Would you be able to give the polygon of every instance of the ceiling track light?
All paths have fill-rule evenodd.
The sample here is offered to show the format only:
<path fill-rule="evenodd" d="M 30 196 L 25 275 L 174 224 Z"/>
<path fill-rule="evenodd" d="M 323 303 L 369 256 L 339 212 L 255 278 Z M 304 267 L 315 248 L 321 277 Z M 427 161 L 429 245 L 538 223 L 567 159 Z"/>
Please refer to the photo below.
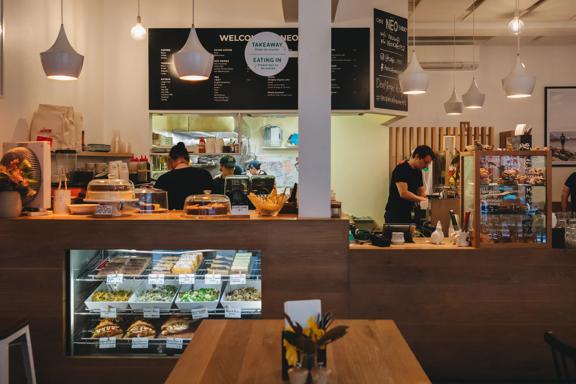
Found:
<path fill-rule="evenodd" d="M 181 80 L 190 81 L 203 81 L 208 79 L 211 75 L 214 59 L 214 55 L 206 50 L 201 43 L 196 32 L 194 20 L 194 0 L 192 2 L 192 25 L 188 39 L 182 48 L 173 55 L 173 62 L 176 72 Z"/>
<path fill-rule="evenodd" d="M 68 39 L 64 28 L 63 17 L 63 0 L 61 0 L 61 24 L 57 38 L 53 45 L 46 51 L 40 53 L 41 61 L 44 71 L 48 79 L 66 81 L 73 80 L 77 80 L 83 67 L 84 57 L 74 50 Z"/>
<path fill-rule="evenodd" d="M 403 94 L 412 95 L 425 94 L 429 84 L 429 76 L 422 68 L 417 58 L 416 51 L 416 5 L 414 0 L 413 3 L 413 39 L 411 60 L 408 66 L 403 73 L 399 75 L 400 84 Z"/>
<path fill-rule="evenodd" d="M 140 0 L 137 0 L 138 12 L 136 20 L 136 24 L 132 27 L 130 32 L 132 39 L 139 41 L 144 40 L 147 34 L 147 30 L 146 29 L 142 23 L 142 20 L 140 12 Z"/>
<path fill-rule="evenodd" d="M 461 115 L 463 111 L 463 102 L 459 99 L 455 89 L 456 80 L 455 77 L 455 71 L 452 72 L 453 80 L 453 89 L 452 93 L 450 97 L 444 104 L 445 111 L 447 115 Z M 453 22 L 453 64 L 456 60 L 456 17 L 454 17 Z"/>
<path fill-rule="evenodd" d="M 468 109 L 480 109 L 483 107 L 485 100 L 485 95 L 479 89 L 476 78 L 473 73 L 472 82 L 467 92 L 462 95 L 462 99 L 464 107 Z M 476 63 L 475 56 L 475 17 L 476 3 L 474 3 L 472 11 L 472 24 L 473 28 L 472 39 L 473 61 L 473 65 L 477 64 Z"/>
<path fill-rule="evenodd" d="M 508 76 L 502 80 L 503 88 L 508 98 L 515 99 L 531 97 L 535 86 L 536 79 L 534 75 L 529 74 L 525 66 L 520 57 L 520 34 L 516 34 L 517 42 L 517 46 L 516 61 L 512 70 Z M 516 12 L 519 13 L 519 5 L 518 0 L 516 0 Z"/>

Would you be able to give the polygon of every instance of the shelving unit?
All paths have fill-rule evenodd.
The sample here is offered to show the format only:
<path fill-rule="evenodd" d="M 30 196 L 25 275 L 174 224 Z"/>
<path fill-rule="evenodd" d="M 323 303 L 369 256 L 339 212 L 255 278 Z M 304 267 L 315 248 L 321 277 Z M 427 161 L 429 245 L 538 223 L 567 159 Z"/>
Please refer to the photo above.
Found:
<path fill-rule="evenodd" d="M 259 251 L 213 250 L 141 251 L 116 249 L 118 250 L 71 250 L 68 262 L 68 326 L 67 339 L 68 354 L 72 356 L 146 355 L 155 356 L 168 356 L 179 355 L 191 339 L 198 324 L 205 319 L 222 318 L 261 318 L 261 302 L 230 302 L 232 306 L 226 306 L 222 303 L 228 291 L 248 286 L 256 286 L 261 288 L 261 256 Z M 95 290 L 104 284 L 109 289 L 129 289 L 134 298 L 140 286 L 147 283 L 149 287 L 159 287 L 163 285 L 174 285 L 177 291 L 168 308 L 160 308 L 157 303 L 150 303 L 150 308 L 137 301 L 139 308 L 132 308 L 134 302 L 128 301 L 126 305 L 101 308 L 88 307 L 85 303 Z M 134 342 L 132 338 L 92 338 L 94 328 L 106 317 L 114 320 L 126 332 L 128 326 L 137 320 L 143 320 L 153 325 L 157 333 L 156 337 L 139 339 Z M 156 273 L 154 267 L 164 257 L 178 258 L 189 252 L 202 253 L 203 259 L 194 273 L 185 275 Z M 249 269 L 246 274 L 210 275 L 208 269 L 217 257 L 226 257 L 230 260 L 234 259 L 237 253 L 251 253 Z M 141 274 L 107 275 L 102 272 L 107 264 L 118 258 L 138 258 L 150 259 L 148 264 Z M 181 292 L 200 287 L 214 288 L 219 291 L 218 303 L 214 305 L 215 301 L 186 303 L 190 309 L 181 309 L 177 307 L 175 300 Z M 191 323 L 188 330 L 174 335 L 160 336 L 161 325 L 173 317 L 184 318 Z M 255 305 L 242 307 L 243 303 L 258 303 Z"/>
<path fill-rule="evenodd" d="M 82 151 L 84 152 L 79 152 L 77 153 L 77 157 L 100 158 L 131 158 L 133 155 L 133 153 L 110 152 L 90 152 Z M 52 156 L 56 155 L 53 151 Z"/>

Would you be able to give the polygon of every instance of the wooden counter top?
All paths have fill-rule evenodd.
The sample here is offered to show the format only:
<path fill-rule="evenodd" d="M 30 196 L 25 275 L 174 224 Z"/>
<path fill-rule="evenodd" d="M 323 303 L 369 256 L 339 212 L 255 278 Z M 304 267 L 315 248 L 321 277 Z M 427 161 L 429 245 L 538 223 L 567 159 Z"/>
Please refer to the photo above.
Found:
<path fill-rule="evenodd" d="M 414 238 L 414 243 L 407 243 L 400 245 L 392 245 L 389 247 L 380 247 L 374 246 L 370 244 L 358 244 L 354 243 L 350 244 L 350 249 L 355 251 L 359 250 L 380 251 L 387 251 L 410 250 L 414 251 L 419 250 L 448 250 L 452 251 L 459 250 L 471 250 L 476 248 L 470 247 L 458 247 L 452 244 L 446 239 L 444 240 L 443 244 L 437 245 L 431 243 L 429 238 Z"/>
<path fill-rule="evenodd" d="M 346 218 L 337 219 L 325 218 L 300 218 L 295 214 L 280 214 L 274 217 L 268 216 L 259 216 L 255 211 L 251 211 L 250 215 L 237 217 L 231 216 L 219 217 L 191 218 L 182 216 L 182 211 L 171 211 L 166 213 L 148 214 L 141 214 L 137 213 L 132 215 L 119 217 L 111 217 L 97 218 L 90 215 L 54 215 L 54 214 L 42 216 L 23 216 L 8 220 L 27 221 L 27 220 L 34 221 L 40 220 L 41 221 L 84 221 L 88 220 L 97 221 L 306 221 L 317 220 L 328 221 L 349 220 Z"/>
<path fill-rule="evenodd" d="M 280 336 L 284 320 L 212 320 L 203 322 L 167 380 L 165 384 L 219 383 L 223 384 L 241 383 L 264 384 L 283 383 L 281 376 Z M 327 365 L 333 372 L 330 383 L 388 383 L 425 384 L 430 382 L 393 320 L 342 320 L 335 322 L 349 326 L 347 335 L 329 346 L 327 351 L 328 361 Z"/>

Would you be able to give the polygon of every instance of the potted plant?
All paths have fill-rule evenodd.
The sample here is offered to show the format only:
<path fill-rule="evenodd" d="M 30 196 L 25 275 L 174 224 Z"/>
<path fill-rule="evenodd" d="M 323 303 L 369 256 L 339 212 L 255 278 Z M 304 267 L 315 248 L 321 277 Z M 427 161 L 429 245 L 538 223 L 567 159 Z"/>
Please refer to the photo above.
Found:
<path fill-rule="evenodd" d="M 288 324 L 287 328 L 283 331 L 283 345 L 285 352 L 284 357 L 288 365 L 292 367 L 288 372 L 291 384 L 296 383 L 303 383 L 310 382 L 311 377 L 313 384 L 326 384 L 332 371 L 325 367 L 326 357 L 326 349 L 327 345 L 343 337 L 347 332 L 348 326 L 339 326 L 331 327 L 333 320 L 330 312 L 322 317 L 310 318 L 306 328 L 294 321 L 286 314 L 285 315 Z"/>
<path fill-rule="evenodd" d="M 33 197 L 37 192 L 31 187 L 38 182 L 32 178 L 32 165 L 27 159 L 11 159 L 7 164 L 0 164 L 0 218 L 9 218 L 18 217 L 22 211 L 22 199 Z"/>

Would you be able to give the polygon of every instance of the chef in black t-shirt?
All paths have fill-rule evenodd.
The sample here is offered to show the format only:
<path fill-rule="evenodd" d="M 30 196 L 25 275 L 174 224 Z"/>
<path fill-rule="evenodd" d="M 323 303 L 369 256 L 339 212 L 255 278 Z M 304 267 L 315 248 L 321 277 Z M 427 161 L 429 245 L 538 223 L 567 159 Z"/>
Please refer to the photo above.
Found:
<path fill-rule="evenodd" d="M 211 175 L 207 170 L 199 168 L 191 167 L 189 163 L 190 159 L 189 155 L 184 143 L 180 142 L 172 147 L 169 153 L 168 167 L 170 171 L 160 176 L 155 184 L 156 188 L 164 190 L 168 192 L 168 199 L 169 209 L 174 210 L 182 210 L 186 197 L 193 194 L 202 194 L 208 190 L 213 191 L 213 183 Z"/>
<path fill-rule="evenodd" d="M 386 206 L 385 219 L 386 223 L 411 223 L 412 219 L 411 215 L 416 203 L 427 201 L 424 188 L 422 170 L 430 165 L 434 157 L 433 151 L 429 146 L 421 145 L 415 149 L 410 160 L 405 161 L 394 168 L 390 182 L 389 198 Z"/>
<path fill-rule="evenodd" d="M 565 182 L 562 192 L 561 205 L 562 203 L 562 211 L 569 211 L 576 212 L 576 171 L 569 176 Z M 569 204 L 569 197 L 570 199 L 570 207 Z"/>

